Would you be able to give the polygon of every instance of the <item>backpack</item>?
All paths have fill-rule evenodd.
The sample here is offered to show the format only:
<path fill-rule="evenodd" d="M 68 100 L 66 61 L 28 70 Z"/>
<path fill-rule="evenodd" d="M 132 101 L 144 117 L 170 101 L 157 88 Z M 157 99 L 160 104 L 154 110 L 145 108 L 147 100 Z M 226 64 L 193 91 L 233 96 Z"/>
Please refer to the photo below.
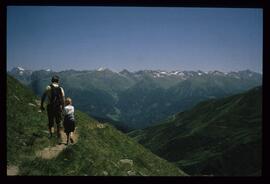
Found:
<path fill-rule="evenodd" d="M 61 112 L 61 105 L 63 105 L 62 98 L 62 92 L 60 86 L 58 87 L 54 87 L 51 83 L 50 88 L 51 86 L 51 97 L 50 104 L 52 105 L 53 111 L 60 112 Z"/>

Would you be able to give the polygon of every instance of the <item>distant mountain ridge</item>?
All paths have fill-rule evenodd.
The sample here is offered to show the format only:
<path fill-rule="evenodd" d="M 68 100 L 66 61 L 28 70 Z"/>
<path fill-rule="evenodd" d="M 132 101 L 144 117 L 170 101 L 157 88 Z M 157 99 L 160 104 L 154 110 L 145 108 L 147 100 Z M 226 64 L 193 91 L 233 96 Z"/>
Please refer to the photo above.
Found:
<path fill-rule="evenodd" d="M 55 74 L 59 75 L 61 79 L 61 84 L 64 88 L 67 95 L 71 96 L 74 100 L 75 105 L 81 110 L 93 116 L 122 122 L 126 126 L 134 128 L 141 128 L 153 125 L 155 122 L 163 121 L 169 116 L 177 112 L 191 108 L 199 102 L 204 100 L 223 97 L 241 92 L 262 84 L 262 75 L 258 73 L 247 70 L 242 71 L 225 73 L 217 71 L 204 72 L 199 70 L 197 71 L 182 71 L 144 70 L 133 72 L 126 70 L 119 72 L 115 72 L 105 68 L 101 68 L 94 70 L 82 70 L 84 71 L 69 70 L 58 72 L 43 70 L 28 72 L 23 79 L 18 73 L 8 72 L 23 83 L 31 87 L 37 95 L 41 95 L 45 88 L 50 82 L 51 76 Z"/>
<path fill-rule="evenodd" d="M 64 70 L 60 72 L 64 72 L 68 71 L 79 72 L 94 72 L 96 71 L 101 72 L 106 71 L 114 73 L 120 75 L 125 76 L 129 76 L 139 77 L 142 75 L 147 74 L 155 78 L 159 78 L 173 76 L 178 77 L 178 79 L 186 80 L 187 79 L 196 76 L 207 75 L 226 76 L 239 79 L 244 78 L 251 77 L 255 75 L 258 77 L 258 73 L 260 75 L 262 74 L 249 70 L 249 69 L 237 71 L 237 72 L 233 71 L 229 72 L 224 72 L 216 70 L 210 71 L 205 72 L 200 70 L 195 71 L 177 70 L 168 71 L 164 70 L 140 70 L 132 72 L 125 69 L 119 72 L 115 72 L 109 69 L 102 67 L 99 68 L 94 70 Z M 32 74 L 32 72 L 37 71 L 44 71 L 52 73 L 59 73 L 50 69 L 36 70 L 31 70 L 25 69 L 21 67 L 15 67 L 11 69 L 8 73 L 15 77 L 18 77 L 15 75 L 23 75 L 28 76 Z"/>
<path fill-rule="evenodd" d="M 26 85 L 30 84 L 31 80 L 31 78 L 32 70 L 27 70 L 21 67 L 14 67 L 16 68 L 12 68 L 8 73 L 13 76 L 17 79 L 24 84 L 26 84 Z"/>

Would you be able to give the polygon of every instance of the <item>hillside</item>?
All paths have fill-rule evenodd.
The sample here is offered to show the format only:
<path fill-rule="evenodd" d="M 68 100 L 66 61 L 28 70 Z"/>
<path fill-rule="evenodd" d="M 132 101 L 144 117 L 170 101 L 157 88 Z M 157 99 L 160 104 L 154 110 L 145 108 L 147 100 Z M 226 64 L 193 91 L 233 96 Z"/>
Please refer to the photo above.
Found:
<path fill-rule="evenodd" d="M 262 157 L 262 124 L 262 87 L 256 87 L 250 91 L 221 99 L 216 99 L 205 101 L 200 103 L 190 110 L 177 114 L 169 119 L 166 123 L 140 130 L 136 130 L 128 134 L 140 143 L 158 155 L 172 162 L 176 163 L 179 167 L 184 169 L 188 173 L 192 175 L 211 175 L 234 176 L 261 175 Z"/>
<path fill-rule="evenodd" d="M 63 146 L 63 150 L 55 158 L 47 159 L 42 158 L 37 154 L 42 150 L 55 147 L 56 142 L 56 138 L 48 139 L 47 124 L 47 119 L 46 112 L 38 112 L 39 103 L 38 99 L 31 90 L 22 85 L 15 79 L 7 75 L 7 167 L 13 170 L 18 175 L 63 175 L 96 176 L 129 176 L 133 175 L 140 176 L 184 176 L 186 174 L 175 166 L 165 160 L 158 157 L 130 138 L 108 124 L 101 124 L 87 115 L 77 110 L 76 113 L 78 140 L 75 144 L 68 146 Z"/>
<path fill-rule="evenodd" d="M 165 120 L 169 116 L 181 111 L 188 110 L 201 101 L 228 96 L 234 94 L 250 89 L 262 84 L 262 75 L 258 73 L 247 70 L 242 71 L 225 73 L 217 71 L 208 72 L 198 71 L 173 71 L 149 70 L 144 70 L 133 72 L 126 70 L 119 72 L 114 72 L 108 69 L 78 71 L 74 70 L 69 70 L 58 72 L 54 72 L 50 70 L 43 70 L 27 72 L 20 67 L 13 70 L 9 73 L 23 83 L 29 85 L 39 97 L 50 82 L 52 74 L 60 75 L 61 84 L 64 88 L 66 93 L 74 99 L 77 108 L 91 116 L 113 120 L 112 122 L 116 122 L 117 127 L 128 127 L 132 129 L 144 128 Z"/>

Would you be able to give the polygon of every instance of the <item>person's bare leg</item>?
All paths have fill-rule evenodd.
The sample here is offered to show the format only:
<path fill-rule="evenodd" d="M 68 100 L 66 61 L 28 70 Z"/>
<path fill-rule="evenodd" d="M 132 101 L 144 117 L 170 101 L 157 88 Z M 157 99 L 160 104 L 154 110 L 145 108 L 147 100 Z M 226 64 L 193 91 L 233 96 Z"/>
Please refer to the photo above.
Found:
<path fill-rule="evenodd" d="M 58 144 L 61 144 L 62 143 L 61 132 L 59 131 L 61 131 L 59 126 L 58 128 L 57 126 L 57 134 Z"/>
<path fill-rule="evenodd" d="M 54 132 L 54 120 L 53 113 L 51 107 L 52 106 L 47 105 L 47 109 L 48 123 L 49 137 L 49 139 L 53 137 L 52 136 Z"/>
<path fill-rule="evenodd" d="M 67 137 L 67 144 L 66 142 L 67 146 L 69 144 L 70 134 L 71 133 L 66 133 Z"/>
<path fill-rule="evenodd" d="M 64 133 L 61 121 L 61 112 L 56 112 L 55 115 L 55 119 L 57 127 L 57 132 L 58 144 L 62 144 L 63 142 L 63 133 Z"/>
<path fill-rule="evenodd" d="M 49 127 L 49 135 L 50 133 L 49 138 L 52 138 L 52 134 L 54 133 L 54 127 Z"/>
<path fill-rule="evenodd" d="M 73 136 L 73 132 L 70 132 L 70 139 L 71 143 L 74 143 Z"/>
<path fill-rule="evenodd" d="M 57 132 L 58 144 L 62 144 L 64 141 L 63 135 L 64 133 L 64 128 L 62 127 L 60 119 L 57 119 Z"/>

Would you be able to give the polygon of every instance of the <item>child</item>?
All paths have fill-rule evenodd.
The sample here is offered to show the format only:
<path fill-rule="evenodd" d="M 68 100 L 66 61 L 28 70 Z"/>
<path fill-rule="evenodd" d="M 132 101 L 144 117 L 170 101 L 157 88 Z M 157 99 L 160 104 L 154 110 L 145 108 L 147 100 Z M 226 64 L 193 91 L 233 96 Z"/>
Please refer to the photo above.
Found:
<path fill-rule="evenodd" d="M 65 101 L 64 113 L 64 123 L 63 121 L 64 126 L 64 130 L 67 136 L 67 141 L 66 145 L 69 145 L 69 139 L 72 144 L 74 141 L 72 136 L 75 129 L 75 123 L 74 110 L 74 106 L 72 106 L 72 99 L 68 97 L 67 97 Z"/>

